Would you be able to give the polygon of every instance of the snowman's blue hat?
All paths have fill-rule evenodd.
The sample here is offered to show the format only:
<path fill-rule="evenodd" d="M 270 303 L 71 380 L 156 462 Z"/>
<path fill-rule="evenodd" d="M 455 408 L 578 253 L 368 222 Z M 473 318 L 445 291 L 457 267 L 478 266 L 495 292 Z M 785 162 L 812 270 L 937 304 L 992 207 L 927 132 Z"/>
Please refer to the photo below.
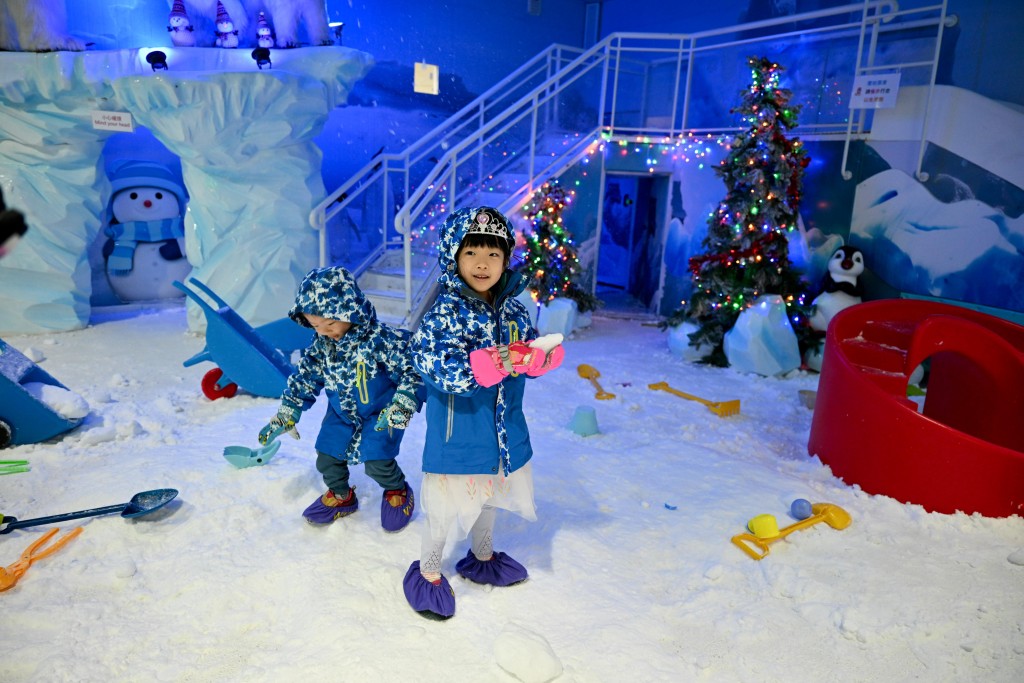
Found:
<path fill-rule="evenodd" d="M 120 191 L 136 187 L 154 187 L 163 189 L 175 195 L 178 201 L 180 215 L 184 215 L 188 195 L 177 174 L 165 165 L 156 162 L 131 160 L 123 163 L 112 169 L 109 175 L 111 186 L 111 203 Z"/>

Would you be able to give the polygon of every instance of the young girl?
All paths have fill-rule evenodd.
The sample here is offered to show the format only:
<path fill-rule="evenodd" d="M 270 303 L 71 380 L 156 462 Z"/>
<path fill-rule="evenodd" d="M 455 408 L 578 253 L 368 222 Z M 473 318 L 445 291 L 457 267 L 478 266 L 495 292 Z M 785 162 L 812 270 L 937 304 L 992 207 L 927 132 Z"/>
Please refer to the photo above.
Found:
<path fill-rule="evenodd" d="M 526 377 L 540 375 L 561 363 L 562 349 L 558 347 L 549 353 L 521 342 L 536 337 L 526 307 L 514 297 L 527 286 L 522 275 L 508 269 L 515 238 L 508 221 L 499 211 L 487 207 L 455 210 L 445 221 L 439 235 L 440 292 L 412 339 L 412 361 L 426 381 L 426 436 L 423 459 L 422 503 L 427 519 L 420 560 L 412 563 L 404 580 L 404 592 L 413 609 L 429 617 L 448 618 L 455 613 L 454 591 L 440 571 L 445 543 L 451 525 L 456 524 L 462 539 L 471 534 L 471 548 L 455 567 L 462 576 L 474 582 L 505 586 L 526 580 L 528 571 L 510 556 L 492 549 L 492 533 L 497 508 L 507 509 L 531 521 L 536 520 L 530 459 L 533 453 L 522 406 Z"/>
<path fill-rule="evenodd" d="M 396 460 L 404 430 L 422 402 L 422 381 L 411 364 L 408 351 L 409 333 L 378 322 L 372 303 L 362 293 L 351 274 L 342 267 L 311 270 L 303 279 L 289 316 L 299 324 L 314 329 L 317 333 L 287 382 L 278 413 L 259 433 L 259 442 L 266 445 L 286 430 L 298 438 L 294 428 L 304 411 L 311 407 L 322 389 L 329 402 L 315 446 L 317 455 L 316 466 L 329 490 L 302 512 L 309 523 L 326 524 L 358 510 L 355 489 L 349 486 L 349 465 L 363 462 L 366 474 L 384 489 L 381 504 L 381 524 L 386 531 L 399 531 L 409 524 L 414 507 L 413 492 Z"/>

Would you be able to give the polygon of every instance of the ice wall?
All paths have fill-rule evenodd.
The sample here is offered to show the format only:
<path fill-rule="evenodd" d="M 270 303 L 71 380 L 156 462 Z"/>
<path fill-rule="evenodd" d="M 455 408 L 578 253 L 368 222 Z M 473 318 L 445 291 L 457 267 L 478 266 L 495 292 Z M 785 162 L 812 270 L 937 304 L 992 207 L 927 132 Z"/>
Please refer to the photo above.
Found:
<path fill-rule="evenodd" d="M 350 89 L 373 65 L 368 53 L 332 46 L 272 51 L 272 67 L 259 70 L 248 51 L 213 48 L 162 48 L 170 68 L 155 72 L 146 60 L 150 48 L 76 53 L 0 53 L 0 185 L 10 207 L 24 212 L 30 229 L 16 250 L 0 262 L 0 332 L 27 333 L 76 329 L 88 324 L 91 287 L 87 247 L 96 237 L 109 186 L 102 169 L 102 146 L 111 132 L 94 128 L 92 111 L 125 112 L 181 158 L 183 177 L 191 198 L 186 218 L 186 252 L 195 277 L 207 284 L 254 326 L 284 316 L 303 273 L 317 264 L 317 236 L 308 224 L 308 212 L 325 194 L 320 172 L 322 153 L 314 142 L 332 108 L 344 104 Z M 206 320 L 190 302 L 190 328 L 202 329 Z"/>

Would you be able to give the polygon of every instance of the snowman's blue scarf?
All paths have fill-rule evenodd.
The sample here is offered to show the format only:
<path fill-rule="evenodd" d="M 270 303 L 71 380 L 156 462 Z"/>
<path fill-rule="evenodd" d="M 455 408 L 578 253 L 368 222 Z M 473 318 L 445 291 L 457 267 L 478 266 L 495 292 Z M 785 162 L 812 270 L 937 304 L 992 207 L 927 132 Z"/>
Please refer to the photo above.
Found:
<path fill-rule="evenodd" d="M 131 273 L 135 248 L 139 242 L 159 242 L 184 237 L 182 217 L 176 216 L 160 220 L 146 221 L 132 221 L 108 225 L 104 231 L 114 242 L 114 248 L 108 259 L 108 269 L 115 274 L 124 275 Z"/>

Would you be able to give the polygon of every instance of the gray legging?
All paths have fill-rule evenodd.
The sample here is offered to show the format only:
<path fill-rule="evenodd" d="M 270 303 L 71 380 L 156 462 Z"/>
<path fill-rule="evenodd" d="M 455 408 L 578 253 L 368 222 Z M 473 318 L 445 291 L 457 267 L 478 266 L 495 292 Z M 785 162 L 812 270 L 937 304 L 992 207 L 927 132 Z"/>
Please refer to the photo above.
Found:
<path fill-rule="evenodd" d="M 427 524 L 422 538 L 420 568 L 421 574 L 440 574 L 445 543 L 448 535 L 448 528 L 440 529 L 431 529 Z M 497 508 L 485 505 L 482 509 L 471 530 L 471 546 L 473 554 L 479 559 L 490 559 L 493 551 L 493 530 Z"/>
<path fill-rule="evenodd" d="M 347 462 L 321 452 L 317 451 L 316 468 L 321 473 L 325 485 L 343 499 L 349 491 L 349 466 Z M 365 473 L 385 490 L 396 490 L 405 487 L 405 477 L 395 458 L 385 460 L 368 460 L 364 462 Z"/>

